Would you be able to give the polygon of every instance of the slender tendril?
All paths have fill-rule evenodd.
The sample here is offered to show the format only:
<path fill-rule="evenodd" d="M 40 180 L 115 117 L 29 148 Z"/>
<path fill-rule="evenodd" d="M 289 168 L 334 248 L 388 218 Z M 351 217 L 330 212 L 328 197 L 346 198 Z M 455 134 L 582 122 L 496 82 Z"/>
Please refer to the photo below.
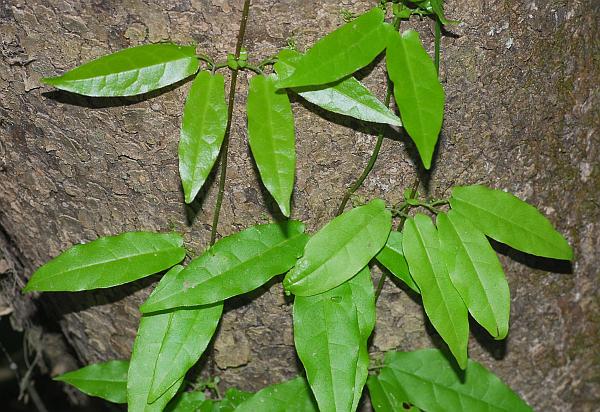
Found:
<path fill-rule="evenodd" d="M 234 70 L 231 75 L 231 80 L 228 101 L 228 115 L 225 135 L 220 152 L 220 171 L 218 191 L 214 212 L 212 226 L 211 230 L 210 245 L 215 244 L 219 219 L 224 192 L 227 167 L 227 158 L 233 110 L 235 99 L 238 71 Z M 250 0 L 245 0 L 244 2 L 241 21 L 238 33 L 235 54 L 236 59 L 240 58 L 240 54 L 243 44 L 249 12 Z"/>

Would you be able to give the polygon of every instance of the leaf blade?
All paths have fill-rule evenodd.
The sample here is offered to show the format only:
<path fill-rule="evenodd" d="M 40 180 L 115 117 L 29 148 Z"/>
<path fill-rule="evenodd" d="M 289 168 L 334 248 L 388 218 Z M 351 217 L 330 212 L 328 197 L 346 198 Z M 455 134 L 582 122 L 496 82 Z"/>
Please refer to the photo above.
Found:
<path fill-rule="evenodd" d="M 211 305 L 175 309 L 165 313 L 144 315 L 140 321 L 138 333 L 142 335 L 150 334 L 163 335 L 162 340 L 157 352 L 153 375 L 148 395 L 148 402 L 153 403 L 160 397 L 186 373 L 198 360 L 204 352 L 217 328 L 223 309 L 222 301 Z M 184 268 L 176 267 L 164 276 L 174 278 Z M 168 326 L 163 330 L 165 321 Z"/>
<path fill-rule="evenodd" d="M 396 32 L 390 33 L 386 56 L 388 74 L 394 85 L 394 97 L 398 106 L 404 127 L 416 145 L 425 168 L 429 169 L 442 124 L 444 111 L 444 90 L 439 82 L 436 70 L 430 57 L 423 48 L 417 32 L 413 30 L 407 30 L 401 35 Z"/>
<path fill-rule="evenodd" d="M 309 49 L 305 55 L 298 63 L 296 71 L 289 77 L 279 80 L 276 88 L 287 88 L 331 83 L 349 75 L 370 63 L 380 53 L 385 49 L 387 36 L 391 27 L 383 22 L 384 14 L 380 8 L 376 7 L 325 36 Z"/>
<path fill-rule="evenodd" d="M 408 264 L 406 261 L 402 247 L 402 240 L 403 236 L 401 232 L 391 231 L 385 246 L 376 257 L 377 261 L 385 267 L 395 276 L 402 281 L 416 293 L 420 295 L 420 291 L 409 272 Z"/>
<path fill-rule="evenodd" d="M 214 74 L 204 71 L 196 76 L 189 91 L 184 108 L 178 153 L 179 153 L 179 170 L 184 191 L 186 203 L 191 203 L 205 182 L 218 156 L 225 134 L 227 123 L 227 115 L 228 109 L 225 101 L 224 78 L 221 74 Z"/>
<path fill-rule="evenodd" d="M 313 296 L 296 296 L 294 303 L 294 339 L 297 352 L 305 368 L 310 385 L 321 410 L 352 411 L 357 407 L 368 373 L 368 362 L 367 341 L 373 329 L 375 321 L 375 310 L 373 288 L 368 268 L 364 268 L 356 277 L 329 291 Z"/>
<path fill-rule="evenodd" d="M 482 366 L 476 362 L 469 360 L 464 376 L 464 383 L 454 370 L 448 360 L 441 351 L 433 349 L 426 349 L 412 352 L 387 352 L 385 362 L 386 366 L 382 369 L 379 378 L 388 384 L 388 392 L 392 393 L 396 390 L 400 390 L 408 396 L 411 403 L 424 410 L 432 412 L 439 412 L 451 410 L 483 410 L 493 412 L 529 412 L 533 410 L 498 378 Z"/>
<path fill-rule="evenodd" d="M 421 410 L 413 406 L 406 407 L 409 402 L 408 395 L 405 394 L 401 387 L 396 386 L 392 390 L 382 381 L 378 375 L 370 375 L 367 382 L 371 404 L 375 412 L 393 412 L 397 411 L 418 412 Z"/>
<path fill-rule="evenodd" d="M 297 295 L 309 296 L 324 292 L 338 286 L 359 272 L 384 246 L 391 228 L 391 214 L 385 207 L 385 203 L 379 199 L 375 199 L 366 205 L 352 209 L 333 219 L 311 238 L 306 245 L 303 257 L 299 259 L 295 266 L 285 277 L 283 282 L 285 289 Z"/>
<path fill-rule="evenodd" d="M 451 207 L 466 218 L 475 226 L 488 236 L 521 251 L 534 255 L 551 258 L 567 260 L 573 260 L 573 252 L 565 238 L 553 228 L 552 224 L 537 209 L 509 193 L 479 185 L 454 187 L 450 201 Z"/>
<path fill-rule="evenodd" d="M 281 224 L 258 225 L 222 239 L 202 255 L 191 261 L 189 265 L 175 277 L 161 282 L 145 303 L 140 308 L 143 314 L 183 306 L 208 305 L 250 291 L 264 284 L 274 276 L 286 272 L 301 254 L 307 240 L 302 222 L 288 221 Z"/>
<path fill-rule="evenodd" d="M 177 392 L 186 372 L 199 358 L 208 344 L 216 328 L 224 305 L 220 303 L 212 306 L 179 309 L 168 312 L 142 316 L 134 344 L 128 373 L 127 390 L 128 407 L 130 411 L 162 411 Z M 180 273 L 183 267 L 177 265 L 164 277 L 172 277 Z M 183 338 L 180 333 L 185 330 Z"/>
<path fill-rule="evenodd" d="M 85 244 L 75 245 L 36 270 L 23 291 L 77 291 L 111 287 L 133 281 L 169 268 L 182 260 L 185 256 L 185 250 L 182 246 L 184 241 L 179 234 L 173 233 L 133 232 L 127 232 L 116 236 L 102 237 Z"/>
<path fill-rule="evenodd" d="M 204 393 L 201 391 L 194 391 L 192 392 L 185 392 L 178 395 L 169 403 L 165 409 L 166 412 L 196 412 L 202 405 L 206 401 Z"/>
<path fill-rule="evenodd" d="M 425 311 L 432 324 L 449 347 L 460 367 L 464 369 L 467 364 L 467 347 L 469 334 L 468 313 L 465 305 L 450 279 L 442 255 L 437 231 L 430 218 L 424 215 L 418 214 L 413 218 L 406 219 L 404 227 L 403 250 L 409 266 L 411 275 L 420 289 Z"/>
<path fill-rule="evenodd" d="M 290 203 L 294 185 L 296 160 L 294 122 L 293 115 L 288 97 L 285 92 L 277 92 L 275 86 L 275 77 L 259 75 L 253 77 L 250 81 L 247 103 L 248 133 L 248 141 L 263 183 L 266 188 L 276 201 L 281 211 L 287 217 L 291 216 Z"/>
<path fill-rule="evenodd" d="M 353 77 L 347 77 L 336 82 L 319 87 L 303 87 L 290 89 L 309 102 L 331 112 L 349 116 L 364 121 L 401 126 L 401 120 L 366 88 L 360 81 Z M 279 52 L 277 63 L 275 65 L 275 70 L 280 78 L 287 78 L 296 70 L 297 62 L 303 55 L 294 50 L 284 49 Z"/>
<path fill-rule="evenodd" d="M 88 96 L 101 97 L 130 96 L 141 94 L 173 84 L 190 76 L 198 70 L 199 63 L 195 55 L 195 46 L 179 46 L 167 43 L 138 46 L 126 49 L 98 58 L 67 72 L 60 76 L 42 79 L 45 83 L 60 89 Z"/>
<path fill-rule="evenodd" d="M 353 386 L 354 392 L 352 410 L 356 410 L 362 395 L 364 385 L 368 377 L 368 369 L 370 361 L 367 344 L 370 337 L 375 327 L 376 319 L 375 295 L 369 267 L 367 266 L 347 282 L 352 296 L 352 300 L 357 312 L 358 325 L 362 344 L 359 349 L 355 378 L 355 382 Z"/>
<path fill-rule="evenodd" d="M 127 395 L 127 373 L 129 365 L 129 361 L 119 360 L 114 360 L 101 363 L 93 364 L 80 369 L 63 374 L 54 378 L 54 380 L 69 383 L 88 395 L 98 397 L 116 403 L 126 403 Z"/>
<path fill-rule="evenodd" d="M 495 339 L 504 339 L 508 333 L 510 309 L 510 290 L 500 263 L 497 256 L 484 235 L 453 209 L 446 214 L 439 214 L 437 218 L 437 225 L 442 248 L 449 274 L 453 284 L 461 296 L 473 318 L 487 330 Z"/>
<path fill-rule="evenodd" d="M 305 379 L 298 377 L 291 380 L 264 388 L 240 404 L 235 410 L 237 412 L 253 412 L 257 411 L 266 412 L 318 412 L 311 394 L 310 389 Z"/>

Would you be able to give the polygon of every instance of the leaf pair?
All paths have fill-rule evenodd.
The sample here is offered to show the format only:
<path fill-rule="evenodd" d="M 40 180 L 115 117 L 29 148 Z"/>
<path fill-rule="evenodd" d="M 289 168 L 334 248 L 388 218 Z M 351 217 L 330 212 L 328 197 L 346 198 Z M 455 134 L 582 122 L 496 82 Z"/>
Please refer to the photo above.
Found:
<path fill-rule="evenodd" d="M 307 239 L 303 232 L 305 226 L 296 220 L 279 224 L 259 225 L 222 239 L 198 258 L 192 260 L 186 268 L 175 267 L 165 275 L 153 293 L 140 309 L 143 313 L 133 350 L 129 372 L 128 389 L 128 404 L 130 410 L 150 411 L 161 410 L 175 394 L 184 375 L 199 359 L 214 334 L 222 312 L 224 299 L 248 292 L 264 284 L 274 276 L 288 270 L 300 255 Z"/>
<path fill-rule="evenodd" d="M 458 375 L 444 354 L 438 350 L 427 349 L 411 352 L 387 352 L 385 359 L 385 365 L 377 375 L 370 376 L 367 383 L 373 407 L 376 412 L 384 412 L 406 410 L 405 404 L 415 405 L 411 410 L 423 409 L 429 412 L 458 411 L 482 411 L 529 412 L 533 410 L 498 378 L 478 363 L 469 360 L 465 371 Z"/>
<path fill-rule="evenodd" d="M 381 249 L 385 243 L 391 228 L 391 216 L 383 201 L 376 199 L 368 204 L 351 210 L 335 218 L 312 237 L 305 247 L 304 254 L 284 279 L 285 288 L 296 295 L 294 303 L 294 339 L 297 351 L 306 371 L 308 380 L 321 410 L 356 411 L 368 373 L 369 358 L 366 344 L 375 324 L 375 303 L 373 286 L 367 264 Z"/>
<path fill-rule="evenodd" d="M 355 78 L 350 76 L 332 83 L 318 86 L 304 86 L 290 89 L 308 101 L 328 111 L 352 117 L 364 121 L 401 126 L 401 120 L 378 99 L 360 82 Z M 298 68 L 298 62 L 305 57 L 296 51 L 288 49 L 282 49 L 279 54 L 274 68 L 280 78 L 288 78 Z"/>
<path fill-rule="evenodd" d="M 444 107 L 444 91 L 439 81 L 434 64 L 421 44 L 418 33 L 413 30 L 406 31 L 401 35 L 383 21 L 384 15 L 380 8 L 375 8 L 319 40 L 304 56 L 298 57 L 289 52 L 279 54 L 281 61 L 276 68 L 280 76 L 277 88 L 292 88 L 310 101 L 329 110 L 352 115 L 356 118 L 399 125 L 396 121 L 371 98 L 371 94 L 360 89 L 358 82 L 351 77 L 322 89 L 301 91 L 300 87 L 324 85 L 343 79 L 373 61 L 376 56 L 386 49 L 388 74 L 394 85 L 394 96 L 399 109 L 404 127 L 416 145 L 425 167 L 429 169 L 442 124 Z M 441 5 L 436 3 L 435 9 L 439 12 Z M 290 62 L 296 66 L 291 71 Z"/>

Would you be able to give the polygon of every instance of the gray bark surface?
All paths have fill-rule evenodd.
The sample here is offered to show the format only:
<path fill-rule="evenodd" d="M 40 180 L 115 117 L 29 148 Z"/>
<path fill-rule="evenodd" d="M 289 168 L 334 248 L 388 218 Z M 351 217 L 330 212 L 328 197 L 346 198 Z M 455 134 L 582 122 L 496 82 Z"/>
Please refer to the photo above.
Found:
<path fill-rule="evenodd" d="M 0 268 L 0 309 L 10 310 L 14 326 L 27 329 L 37 315 L 54 320 L 81 364 L 129 356 L 139 317 L 138 309 L 157 277 L 116 288 L 83 293 L 24 296 L 18 292 L 34 269 L 73 244 L 129 230 L 180 230 L 195 255 L 208 245 L 216 188 L 214 180 L 191 208 L 184 205 L 177 169 L 178 128 L 188 82 L 145 99 L 91 99 L 52 90 L 40 84 L 41 77 L 56 75 L 98 56 L 134 45 L 151 42 L 198 43 L 200 49 L 220 60 L 234 49 L 243 1 L 203 0 L 172 2 L 164 0 L 0 1 Z M 538 411 L 591 411 L 600 409 L 600 296 L 599 292 L 600 194 L 600 89 L 600 5 L 596 0 L 446 1 L 447 14 L 462 23 L 448 28 L 442 44 L 442 79 L 447 93 L 446 116 L 434 173 L 423 177 L 431 197 L 448 197 L 450 186 L 477 183 L 510 191 L 539 208 L 572 243 L 576 258 L 571 269 L 555 262 L 538 261 L 499 246 L 512 295 L 510 335 L 505 342 L 495 342 L 475 326 L 470 343 L 470 356 L 493 370 Z M 299 366 L 293 347 L 290 300 L 285 297 L 279 283 L 271 282 L 267 287 L 229 302 L 214 344 L 214 367 L 223 384 L 253 391 L 297 374 Z M 298 98 L 292 103 L 296 119 L 298 164 L 293 216 L 306 222 L 312 233 L 332 218 L 346 187 L 360 174 L 376 141 L 374 128 L 322 112 Z M 274 54 L 292 37 L 301 51 L 342 23 L 341 9 L 363 12 L 373 5 L 374 1 L 253 1 L 245 44 L 255 61 Z M 248 73 L 240 73 L 219 237 L 273 218 L 274 205 L 260 185 L 247 146 L 244 110 Z M 370 351 L 409 350 L 433 345 L 419 302 L 388 280 L 378 304 L 378 322 Z M 389 133 L 376 166 L 359 194 L 396 203 L 415 177 L 415 147 L 400 133 Z M 383 60 L 361 72 L 363 82 L 383 100 L 385 89 Z M 418 28 L 429 50 L 433 50 L 432 22 L 416 19 L 407 25 Z M 58 355 L 54 374 L 73 366 Z"/>

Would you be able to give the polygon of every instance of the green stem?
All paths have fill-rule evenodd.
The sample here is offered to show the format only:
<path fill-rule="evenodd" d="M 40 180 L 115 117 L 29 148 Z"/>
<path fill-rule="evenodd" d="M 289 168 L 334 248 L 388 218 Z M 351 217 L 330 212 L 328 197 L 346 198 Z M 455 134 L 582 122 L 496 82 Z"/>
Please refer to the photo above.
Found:
<path fill-rule="evenodd" d="M 217 230 L 224 192 L 227 167 L 227 158 L 234 103 L 236 90 L 238 71 L 234 70 L 231 75 L 231 81 L 229 90 L 228 105 L 228 116 L 225 135 L 219 155 L 220 161 L 220 171 L 218 191 L 213 218 L 213 222 L 211 230 L 210 245 L 212 245 L 216 242 Z M 246 30 L 250 4 L 250 0 L 245 0 L 243 8 L 241 21 L 237 37 L 235 53 L 236 59 L 238 59 L 242 48 Z"/>
<path fill-rule="evenodd" d="M 376 289 L 375 298 L 375 302 L 376 304 L 381 294 L 387 276 L 386 272 L 382 272 L 382 274 L 380 278 Z M 410 197 L 413 198 L 415 196 L 420 183 L 419 175 L 417 174 L 411 187 L 411 193 Z M 408 217 L 407 215 L 403 215 L 400 220 L 398 228 L 398 231 L 401 231 L 405 222 Z"/>
<path fill-rule="evenodd" d="M 377 141 L 374 149 L 369 160 L 367 165 L 359 177 L 351 186 L 346 192 L 337 211 L 336 216 L 338 216 L 343 213 L 344 210 L 349 199 L 362 184 L 372 169 L 376 161 L 381 147 L 383 142 L 383 133 L 379 133 L 377 137 Z"/>
<path fill-rule="evenodd" d="M 440 61 L 441 45 L 442 25 L 439 17 L 437 15 L 435 18 L 435 52 L 434 61 L 437 73 L 439 74 Z"/>
<path fill-rule="evenodd" d="M 337 210 L 336 216 L 342 214 L 350 198 L 363 183 L 371 171 L 377 159 L 383 142 L 384 136 L 382 132 L 378 134 L 376 144 L 369 160 L 365 168 L 357 180 L 347 189 Z M 392 85 L 391 80 L 387 76 L 386 89 L 386 96 L 384 102 L 385 106 L 388 107 L 390 103 L 392 94 Z M 393 25 L 396 31 L 398 30 L 400 23 L 400 19 L 394 18 Z"/>

